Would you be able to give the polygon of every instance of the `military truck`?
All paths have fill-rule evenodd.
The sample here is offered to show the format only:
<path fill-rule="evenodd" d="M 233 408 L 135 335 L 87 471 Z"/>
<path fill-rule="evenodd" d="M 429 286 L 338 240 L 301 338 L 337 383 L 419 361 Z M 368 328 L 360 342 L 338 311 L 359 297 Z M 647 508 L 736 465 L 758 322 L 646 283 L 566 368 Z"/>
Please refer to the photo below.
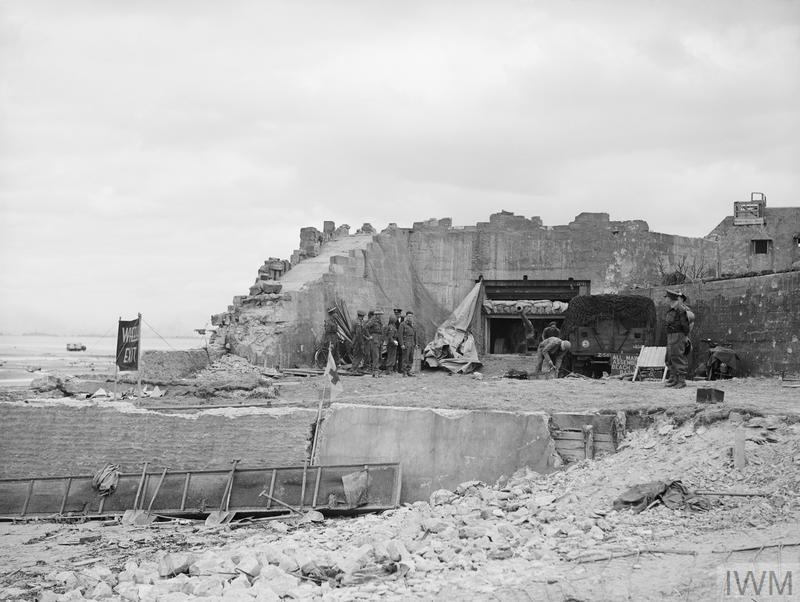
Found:
<path fill-rule="evenodd" d="M 637 295 L 602 294 L 577 296 L 570 300 L 560 335 L 571 343 L 569 368 L 574 372 L 599 378 L 605 372 L 610 374 L 632 372 L 640 350 L 644 346 L 654 346 L 656 331 L 656 309 L 652 298 Z"/>

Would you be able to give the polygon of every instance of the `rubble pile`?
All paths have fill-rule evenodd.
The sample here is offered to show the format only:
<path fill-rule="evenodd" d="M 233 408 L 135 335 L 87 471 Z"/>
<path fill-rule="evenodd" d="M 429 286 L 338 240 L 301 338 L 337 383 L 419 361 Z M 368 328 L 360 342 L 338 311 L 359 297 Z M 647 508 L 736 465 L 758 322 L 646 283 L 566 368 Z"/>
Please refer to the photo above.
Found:
<path fill-rule="evenodd" d="M 492 486 L 476 481 L 464 482 L 454 490 L 435 490 L 427 502 L 417 502 L 388 512 L 351 519 L 326 519 L 314 511 L 302 518 L 243 523 L 233 531 L 204 533 L 201 527 L 187 527 L 187 543 L 183 548 L 173 542 L 156 555 L 144 550 L 121 561 L 115 570 L 98 565 L 81 571 L 59 571 L 45 575 L 39 600 L 117 599 L 178 601 L 204 597 L 217 600 L 370 599 L 380 595 L 428 597 L 445 594 L 456 580 L 470 583 L 476 592 L 529 583 L 533 576 L 555 582 L 576 565 L 620 553 L 666 547 L 677 548 L 694 537 L 740 525 L 765 526 L 797 521 L 800 506 L 800 424 L 737 416 L 731 420 L 708 426 L 687 422 L 678 426 L 665 419 L 646 430 L 631 433 L 618 454 L 570 465 L 566 470 L 545 475 L 524 469 Z M 612 501 L 631 485 L 659 479 L 680 479 L 689 490 L 767 494 L 736 497 L 712 495 L 706 511 L 673 510 L 658 504 L 640 513 L 612 510 Z M 736 429 L 747 430 L 746 464 L 742 470 L 734 470 L 731 449 Z"/>
<path fill-rule="evenodd" d="M 216 396 L 225 397 L 225 393 L 243 394 L 249 397 L 259 397 L 272 398 L 277 397 L 277 391 L 273 384 L 273 379 L 262 374 L 262 369 L 251 363 L 246 359 L 232 354 L 225 354 L 198 373 L 194 380 L 196 391 L 199 396 Z"/>

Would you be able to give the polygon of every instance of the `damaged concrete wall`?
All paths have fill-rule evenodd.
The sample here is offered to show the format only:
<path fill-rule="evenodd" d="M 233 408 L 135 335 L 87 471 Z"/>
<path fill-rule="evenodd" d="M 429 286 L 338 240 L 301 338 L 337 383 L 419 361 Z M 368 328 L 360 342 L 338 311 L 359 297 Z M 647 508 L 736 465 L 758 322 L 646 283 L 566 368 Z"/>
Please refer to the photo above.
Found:
<path fill-rule="evenodd" d="M 719 273 L 732 275 L 771 270 L 780 271 L 800 266 L 800 207 L 765 207 L 764 212 L 764 225 L 735 225 L 733 216 L 726 217 L 708 236 L 718 240 L 719 250 Z M 763 253 L 757 253 L 753 240 L 770 241 Z"/>
<path fill-rule="evenodd" d="M 543 227 L 539 218 L 528 219 L 508 213 L 493 214 L 489 221 L 470 228 L 456 229 L 433 223 L 416 224 L 410 235 L 411 254 L 422 284 L 443 307 L 452 309 L 468 292 L 476 278 L 481 275 L 488 279 L 568 279 L 590 279 L 592 293 L 612 293 L 636 283 L 660 283 L 663 272 L 669 272 L 688 259 L 700 264 L 713 264 L 716 257 L 716 243 L 702 239 L 683 237 L 651 232 L 645 221 L 611 221 L 606 213 L 583 213 L 567 226 Z"/>
<path fill-rule="evenodd" d="M 504 474 L 508 476 L 525 466 L 540 472 L 553 470 L 555 461 L 555 446 L 549 430 L 549 418 L 546 414 L 530 412 L 467 411 L 393 407 L 383 407 L 334 404 L 327 412 L 319 436 L 317 460 L 322 464 L 374 462 L 400 462 L 403 476 L 401 501 L 408 502 L 428 499 L 433 491 L 442 488 L 452 489 L 462 482 L 475 479 L 491 483 Z"/>
<path fill-rule="evenodd" d="M 65 403 L 50 400 L 40 403 L 0 403 L 0 476 L 4 478 L 34 476 L 91 474 L 109 462 L 120 464 L 122 472 L 137 472 L 145 460 L 153 466 L 176 469 L 195 469 L 230 468 L 231 460 L 239 458 L 241 467 L 301 465 L 305 457 L 310 428 L 316 417 L 316 411 L 303 409 L 229 408 L 192 413 L 186 412 L 163 413 L 136 409 L 130 404 L 115 403 L 110 407 L 84 402 Z"/>
<path fill-rule="evenodd" d="M 744 361 L 746 373 L 754 375 L 800 374 L 800 270 L 770 275 L 691 283 L 680 287 L 689 297 L 688 303 L 697 316 L 692 335 L 694 345 L 693 364 L 703 360 L 704 345 L 699 343 L 700 339 L 709 338 L 733 348 Z M 640 289 L 629 291 L 652 297 L 658 307 L 660 339 L 663 345 L 666 338 L 662 322 L 668 306 L 664 297 L 664 286 L 644 290 Z"/>
<path fill-rule="evenodd" d="M 650 232 L 646 221 L 611 221 L 606 213 L 583 213 L 567 226 L 544 227 L 540 220 L 502 212 L 491 216 L 489 221 L 465 228 L 453 228 L 451 218 L 417 223 L 409 230 L 392 225 L 377 235 L 362 234 L 326 238 L 314 228 L 314 240 L 303 230 L 315 247 L 281 279 L 282 292 L 237 296 L 227 312 L 213 317 L 212 322 L 221 329 L 213 344 L 220 346 L 227 342 L 230 350 L 258 364 L 289 365 L 309 363 L 321 337 L 326 308 L 338 298 L 345 300 L 353 318 L 357 309 L 381 308 L 388 313 L 395 307 L 414 310 L 425 341 L 431 340 L 437 326 L 466 295 L 479 275 L 489 279 L 591 279 L 592 292 L 616 292 L 632 284 L 659 284 L 662 275 L 691 260 L 693 266 L 716 266 L 716 242 Z"/>

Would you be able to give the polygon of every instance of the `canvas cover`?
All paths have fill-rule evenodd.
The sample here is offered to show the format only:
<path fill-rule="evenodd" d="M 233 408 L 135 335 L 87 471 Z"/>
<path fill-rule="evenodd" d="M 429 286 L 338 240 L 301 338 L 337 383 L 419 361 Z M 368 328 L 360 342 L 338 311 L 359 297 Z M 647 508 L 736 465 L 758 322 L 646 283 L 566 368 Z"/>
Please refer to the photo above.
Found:
<path fill-rule="evenodd" d="M 433 341 L 427 344 L 423 352 L 423 359 L 429 367 L 442 367 L 454 373 L 469 373 L 481 364 L 478 355 L 475 341 L 470 328 L 479 299 L 482 283 L 478 282 L 469 293 L 442 324 L 437 329 Z"/>

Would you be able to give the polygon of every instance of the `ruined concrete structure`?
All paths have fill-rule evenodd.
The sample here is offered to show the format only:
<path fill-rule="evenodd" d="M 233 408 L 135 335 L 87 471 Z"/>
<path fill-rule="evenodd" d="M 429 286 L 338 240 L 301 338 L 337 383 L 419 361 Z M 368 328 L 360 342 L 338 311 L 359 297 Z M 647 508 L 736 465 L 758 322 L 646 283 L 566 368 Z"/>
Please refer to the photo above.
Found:
<path fill-rule="evenodd" d="M 491 215 L 488 221 L 465 227 L 453 227 L 451 218 L 415 222 L 410 229 L 391 224 L 378 234 L 368 223 L 351 236 L 348 225 L 336 228 L 334 222 L 325 222 L 323 229 L 302 228 L 300 248 L 292 254 L 291 268 L 275 279 L 261 269 L 249 295 L 235 297 L 227 312 L 211 317 L 219 332 L 213 344 L 260 364 L 289 365 L 309 363 L 321 338 L 325 309 L 341 298 L 354 316 L 357 309 L 381 308 L 388 314 L 394 307 L 414 311 L 426 341 L 431 340 L 437 326 L 481 278 L 491 285 L 491 300 L 536 298 L 566 301 L 576 294 L 615 293 L 665 284 L 665 278 L 677 276 L 686 283 L 717 278 L 723 273 L 745 273 L 766 265 L 740 261 L 740 255 L 750 253 L 749 241 L 756 235 L 771 236 L 771 270 L 786 269 L 796 260 L 800 225 L 795 225 L 800 208 L 766 210 L 762 203 L 763 224 L 757 225 L 727 217 L 708 237 L 696 238 L 652 232 L 642 220 L 612 221 L 607 213 L 582 213 L 567 225 L 546 227 L 538 217 L 528 218 L 504 211 Z M 501 332 L 504 324 L 499 317 L 478 311 L 472 326 L 479 353 L 502 352 L 492 331 Z M 559 314 L 540 319 L 562 319 Z"/>
<path fill-rule="evenodd" d="M 412 228 L 400 228 L 393 224 L 376 235 L 367 223 L 354 236 L 326 221 L 322 231 L 312 228 L 301 229 L 301 248 L 293 254 L 292 269 L 283 273 L 280 280 L 263 280 L 263 270 L 249 295 L 235 297 L 228 311 L 211 319 L 220 329 L 214 343 L 258 363 L 280 364 L 308 362 L 320 338 L 325 309 L 337 299 L 343 299 L 352 311 L 379 307 L 387 311 L 395 307 L 414 310 L 426 338 L 430 338 L 441 320 L 462 300 L 478 278 L 495 281 L 531 280 L 588 281 L 590 285 L 580 292 L 616 292 L 633 283 L 644 285 L 660 283 L 664 274 L 690 259 L 697 264 L 710 265 L 716 257 L 716 242 L 652 232 L 644 221 L 611 221 L 606 213 L 583 213 L 566 226 L 545 227 L 537 216 L 530 219 L 503 211 L 474 226 L 455 228 L 449 218 L 415 223 Z M 482 335 L 488 324 L 476 324 L 480 351 L 486 346 L 486 337 Z"/>
<path fill-rule="evenodd" d="M 749 202 L 734 202 L 734 215 L 726 217 L 707 237 L 718 242 L 718 270 L 721 274 L 732 275 L 744 273 L 756 273 L 768 271 L 782 271 L 794 268 L 800 268 L 800 207 L 767 207 L 766 196 L 761 193 L 753 193 Z"/>

